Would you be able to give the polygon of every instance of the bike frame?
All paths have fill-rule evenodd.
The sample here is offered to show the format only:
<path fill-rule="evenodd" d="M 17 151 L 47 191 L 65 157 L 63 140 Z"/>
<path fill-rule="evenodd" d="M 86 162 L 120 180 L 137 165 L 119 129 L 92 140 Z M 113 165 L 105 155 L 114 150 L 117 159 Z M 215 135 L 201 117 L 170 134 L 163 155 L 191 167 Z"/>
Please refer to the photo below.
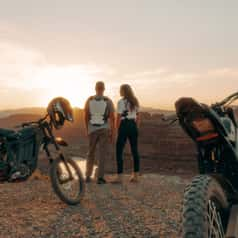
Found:
<path fill-rule="evenodd" d="M 50 163 L 53 161 L 50 151 L 48 147 L 51 144 L 53 144 L 56 150 L 59 154 L 59 156 L 64 164 L 66 168 L 69 175 L 70 175 L 68 179 L 63 182 L 66 183 L 72 179 L 72 172 L 69 167 L 68 162 L 67 164 L 65 158 L 61 150 L 59 145 L 57 142 L 55 137 L 52 132 L 52 125 L 46 121 L 44 120 L 43 122 L 39 124 L 44 136 L 43 143 L 43 148 L 45 151 Z M 61 141 L 61 146 L 63 143 L 64 147 L 67 143 L 63 141 L 62 143 Z"/>
<path fill-rule="evenodd" d="M 238 93 L 235 93 L 225 99 L 221 102 L 215 104 L 210 107 L 206 106 L 207 105 L 197 103 L 194 99 L 186 99 L 192 103 L 188 106 L 192 106 L 191 113 L 189 107 L 187 112 L 187 116 L 193 118 L 193 114 L 195 111 L 195 118 L 201 114 L 205 118 L 209 119 L 214 127 L 215 131 L 218 135 L 214 140 L 202 141 L 198 141 L 194 133 L 194 129 L 190 123 L 190 118 L 187 121 L 186 114 L 178 114 L 178 116 L 180 123 L 183 128 L 192 139 L 196 143 L 198 152 L 198 160 L 199 170 L 200 174 L 208 174 L 214 177 L 230 191 L 233 191 L 230 193 L 238 193 L 238 183 L 237 179 L 238 175 L 238 128 L 229 117 L 227 117 L 227 106 L 234 101 L 238 99 Z M 229 132 L 221 118 L 228 118 L 235 127 L 235 140 L 231 141 L 229 137 Z"/>
<path fill-rule="evenodd" d="M 53 129 L 51 121 L 47 121 L 48 113 L 45 117 L 37 121 L 24 123 L 16 128 L 21 128 L 21 130 L 17 132 L 12 139 L 6 138 L 1 138 L 1 143 L 4 148 L 2 148 L 6 153 L 7 163 L 11 165 L 14 168 L 18 168 L 24 161 L 28 161 L 28 166 L 30 165 L 31 175 L 37 167 L 38 156 L 40 151 L 40 147 L 43 146 L 44 151 L 45 151 L 50 163 L 53 161 L 50 150 L 48 149 L 49 145 L 53 145 L 55 149 L 58 153 L 58 155 L 64 164 L 67 171 L 69 175 L 69 179 L 65 182 L 72 179 L 72 173 L 66 160 L 61 150 L 60 145 L 66 145 L 68 144 L 61 139 L 61 143 L 59 144 L 56 139 L 52 131 Z M 17 134 L 24 130 L 32 131 L 32 135 L 26 140 L 21 140 L 20 135 L 18 139 Z M 34 148 L 26 150 L 28 153 L 24 151 L 25 146 L 31 146 L 31 144 Z M 28 159 L 30 156 L 30 160 Z"/>

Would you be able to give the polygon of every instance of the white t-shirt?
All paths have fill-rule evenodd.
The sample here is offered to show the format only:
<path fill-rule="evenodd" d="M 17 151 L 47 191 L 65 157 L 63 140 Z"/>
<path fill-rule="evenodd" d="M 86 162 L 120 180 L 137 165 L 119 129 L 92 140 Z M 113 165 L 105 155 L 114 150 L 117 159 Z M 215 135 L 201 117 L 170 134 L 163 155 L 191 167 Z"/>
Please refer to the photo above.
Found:
<path fill-rule="evenodd" d="M 126 99 L 122 99 L 118 101 L 117 108 L 117 113 L 121 115 L 121 119 L 123 120 L 124 119 L 136 119 L 137 117 L 137 115 L 139 111 L 139 107 L 135 107 L 132 111 L 130 108 L 130 104 Z"/>

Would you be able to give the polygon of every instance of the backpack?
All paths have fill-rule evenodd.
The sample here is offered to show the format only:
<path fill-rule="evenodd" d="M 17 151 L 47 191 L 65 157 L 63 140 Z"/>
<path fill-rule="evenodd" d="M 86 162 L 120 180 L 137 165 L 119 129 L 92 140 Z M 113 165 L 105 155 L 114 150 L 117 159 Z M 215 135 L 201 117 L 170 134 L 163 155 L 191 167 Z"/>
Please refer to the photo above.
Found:
<path fill-rule="evenodd" d="M 89 101 L 89 106 L 90 124 L 94 126 L 101 126 L 107 123 L 107 122 L 109 115 L 109 110 L 108 103 L 109 99 L 106 97 L 105 97 L 98 99 L 94 96 L 95 97 L 91 97 Z"/>

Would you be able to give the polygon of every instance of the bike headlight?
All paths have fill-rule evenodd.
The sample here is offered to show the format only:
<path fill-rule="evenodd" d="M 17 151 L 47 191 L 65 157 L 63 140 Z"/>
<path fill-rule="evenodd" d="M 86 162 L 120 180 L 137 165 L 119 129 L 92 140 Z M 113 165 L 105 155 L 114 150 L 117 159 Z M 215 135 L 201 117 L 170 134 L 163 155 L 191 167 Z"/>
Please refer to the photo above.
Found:
<path fill-rule="evenodd" d="M 215 130 L 215 129 L 212 123 L 208 118 L 203 118 L 205 119 L 197 119 L 192 122 L 193 127 L 199 132 L 202 134 L 209 132 L 214 132 Z"/>
<path fill-rule="evenodd" d="M 202 141 L 208 141 L 217 138 L 219 136 L 217 132 L 216 133 L 215 128 L 210 119 L 206 118 L 201 118 L 203 119 L 199 119 L 193 120 L 192 124 L 194 128 L 195 129 L 202 135 L 198 137 L 197 136 L 196 140 L 201 142 Z"/>

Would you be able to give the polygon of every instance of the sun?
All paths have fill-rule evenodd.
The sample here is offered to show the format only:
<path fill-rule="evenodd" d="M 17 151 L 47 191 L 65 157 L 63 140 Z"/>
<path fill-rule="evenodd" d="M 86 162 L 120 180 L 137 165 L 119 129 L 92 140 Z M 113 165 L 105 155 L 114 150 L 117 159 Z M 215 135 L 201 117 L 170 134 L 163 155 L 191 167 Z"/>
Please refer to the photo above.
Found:
<path fill-rule="evenodd" d="M 73 107 L 78 107 L 83 108 L 85 103 L 87 99 L 90 95 L 94 94 L 94 84 L 96 80 L 93 76 L 86 72 L 77 68 L 60 68 L 50 68 L 39 73 L 36 79 L 32 80 L 38 88 L 42 88 L 42 94 L 41 103 L 45 106 L 55 97 L 59 96 L 64 97 L 69 100 Z"/>
<path fill-rule="evenodd" d="M 92 96 L 91 84 L 86 81 L 81 80 L 79 81 L 67 79 L 67 80 L 60 82 L 62 83 L 58 83 L 55 85 L 49 85 L 47 96 L 45 100 L 47 104 L 52 98 L 60 96 L 65 98 L 68 99 L 73 107 L 80 107 L 80 108 L 84 107 L 84 105 L 87 99 L 91 94 Z"/>

